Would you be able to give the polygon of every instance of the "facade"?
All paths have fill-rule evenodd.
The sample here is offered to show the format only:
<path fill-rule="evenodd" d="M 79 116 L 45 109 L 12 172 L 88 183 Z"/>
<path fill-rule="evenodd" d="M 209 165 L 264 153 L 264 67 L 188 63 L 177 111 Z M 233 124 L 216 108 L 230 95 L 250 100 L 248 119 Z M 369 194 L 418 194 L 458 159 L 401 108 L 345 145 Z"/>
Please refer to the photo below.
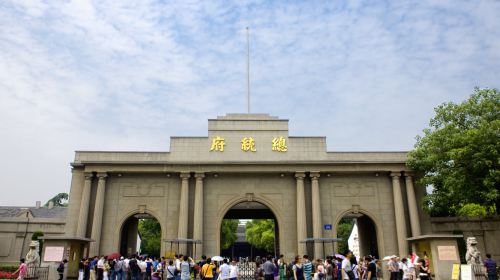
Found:
<path fill-rule="evenodd" d="M 124 238 L 121 231 L 126 220 L 137 214 L 150 214 L 161 223 L 163 239 L 188 238 L 203 241 L 196 249 L 199 254 L 216 255 L 220 252 L 219 230 L 223 217 L 235 205 L 249 201 L 258 202 L 268 207 L 276 217 L 280 235 L 279 252 L 290 258 L 297 254 L 324 255 L 320 242 L 312 246 L 299 242 L 310 237 L 335 237 L 335 229 L 325 232 L 323 224 L 337 224 L 343 216 L 354 213 L 363 215 L 373 221 L 379 255 L 408 253 L 407 237 L 421 235 L 421 215 L 416 198 L 422 194 L 415 192 L 411 170 L 405 166 L 406 152 L 327 152 L 325 137 L 293 137 L 288 134 L 288 121 L 266 115 L 230 114 L 209 120 L 207 137 L 172 137 L 170 152 L 103 152 L 77 151 L 75 156 L 66 231 L 69 236 L 93 240 L 88 247 L 88 255 L 108 254 L 119 250 Z M 188 253 L 189 247 L 181 244 L 178 250 L 182 253 Z M 167 252 L 168 243 L 163 243 L 162 253 Z"/>
<path fill-rule="evenodd" d="M 133 253 L 136 247 L 137 218 L 155 217 L 161 225 L 162 244 L 161 255 L 169 255 L 172 251 L 198 256 L 202 254 L 209 256 L 221 254 L 220 227 L 224 217 L 246 213 L 244 219 L 251 218 L 252 213 L 272 215 L 277 224 L 277 254 L 284 254 L 286 259 L 305 254 L 318 258 L 337 250 L 320 243 L 301 243 L 308 238 L 336 238 L 336 226 L 342 218 L 355 216 L 359 232 L 360 255 L 374 254 L 380 257 L 394 254 L 404 256 L 412 249 L 422 256 L 422 250 L 428 250 L 427 255 L 437 251 L 428 247 L 427 238 L 442 238 L 435 244 L 451 244 L 456 248 L 456 238 L 448 235 L 433 236 L 431 221 L 419 207 L 425 189 L 414 185 L 414 174 L 406 167 L 407 152 L 327 152 L 326 137 L 295 137 L 289 135 L 288 121 L 264 114 L 229 114 L 208 121 L 208 137 L 172 137 L 169 152 L 135 152 L 77 151 L 72 166 L 72 177 L 69 205 L 64 223 L 64 234 L 54 234 L 45 241 L 52 246 L 64 246 L 64 251 L 70 262 L 69 274 L 76 274 L 78 258 L 82 256 L 104 255 L 116 252 L 124 254 Z M 180 244 L 173 247 L 168 241 L 185 239 L 198 240 L 198 245 Z"/>

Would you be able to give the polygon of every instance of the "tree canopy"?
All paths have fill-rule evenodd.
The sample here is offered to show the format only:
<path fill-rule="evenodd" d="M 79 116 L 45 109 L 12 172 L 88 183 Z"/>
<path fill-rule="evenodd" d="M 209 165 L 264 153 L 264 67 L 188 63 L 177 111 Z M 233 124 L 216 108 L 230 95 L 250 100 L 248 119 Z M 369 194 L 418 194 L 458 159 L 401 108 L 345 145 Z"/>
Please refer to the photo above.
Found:
<path fill-rule="evenodd" d="M 54 206 L 64 207 L 68 206 L 68 201 L 69 197 L 68 193 L 60 193 L 55 196 L 47 201 L 44 206 L 48 206 L 51 201 L 54 203 Z"/>
<path fill-rule="evenodd" d="M 418 183 L 433 190 L 424 199 L 424 208 L 433 216 L 449 216 L 462 215 L 466 216 L 496 214 L 500 206 L 499 181 L 500 177 L 499 160 L 500 134 L 500 92 L 496 89 L 476 89 L 469 99 L 458 104 L 450 102 L 442 104 L 435 108 L 435 115 L 430 121 L 429 127 L 423 131 L 424 136 L 417 136 L 414 150 L 410 152 L 407 165 L 421 174 Z"/>
<path fill-rule="evenodd" d="M 348 244 L 348 240 L 352 231 L 354 224 L 354 219 L 350 218 L 342 218 L 337 227 L 337 238 L 341 238 L 342 240 L 338 242 L 338 253 L 343 254 L 349 249 Z"/>
<path fill-rule="evenodd" d="M 155 219 L 140 219 L 138 226 L 138 231 L 141 238 L 141 244 L 140 246 L 141 254 L 148 254 L 152 256 L 160 256 L 161 242 L 161 227 L 159 222 Z"/>
<path fill-rule="evenodd" d="M 270 219 L 260 219 L 258 220 L 254 220 L 247 222 L 246 227 L 245 233 L 246 235 L 246 239 L 249 243 L 257 248 L 266 250 L 266 251 L 270 252 L 274 251 L 275 233 L 275 225 L 274 220 Z"/>
<path fill-rule="evenodd" d="M 221 227 L 221 245 L 222 249 L 227 249 L 231 247 L 237 239 L 237 233 L 236 235 L 238 224 L 239 224 L 239 220 L 231 219 L 223 219 Z"/>

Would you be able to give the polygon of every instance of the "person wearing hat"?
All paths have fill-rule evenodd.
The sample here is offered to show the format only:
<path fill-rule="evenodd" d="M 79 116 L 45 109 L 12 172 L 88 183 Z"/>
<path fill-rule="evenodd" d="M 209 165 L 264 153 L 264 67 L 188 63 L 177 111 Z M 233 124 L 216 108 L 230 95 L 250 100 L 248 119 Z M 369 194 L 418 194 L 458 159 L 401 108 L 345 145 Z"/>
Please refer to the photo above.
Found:
<path fill-rule="evenodd" d="M 392 255 L 388 263 L 388 270 L 390 273 L 390 280 L 398 280 L 399 272 L 399 265 L 396 259 L 397 259 L 397 257 L 396 255 Z"/>

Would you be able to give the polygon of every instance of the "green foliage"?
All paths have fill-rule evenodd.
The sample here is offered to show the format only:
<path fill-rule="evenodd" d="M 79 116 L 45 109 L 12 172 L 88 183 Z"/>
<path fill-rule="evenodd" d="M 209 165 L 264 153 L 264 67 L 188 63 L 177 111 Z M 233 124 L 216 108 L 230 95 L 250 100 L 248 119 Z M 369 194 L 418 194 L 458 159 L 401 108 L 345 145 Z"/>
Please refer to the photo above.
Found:
<path fill-rule="evenodd" d="M 239 222 L 239 220 L 231 219 L 223 219 L 221 227 L 221 245 L 222 249 L 227 249 L 231 247 L 237 239 L 237 229 Z"/>
<path fill-rule="evenodd" d="M 435 109 L 436 115 L 430 121 L 430 127 L 424 130 L 424 137 L 417 136 L 415 148 L 409 155 L 408 166 L 424 175 L 419 180 L 419 185 L 432 187 L 432 193 L 427 195 L 424 199 L 424 208 L 433 216 L 455 216 L 463 206 L 472 203 L 491 207 L 495 206 L 495 212 L 500 206 L 500 194 L 499 190 L 500 168 L 499 156 L 500 140 L 500 92 L 496 89 L 480 89 L 476 88 L 474 93 L 464 102 L 457 104 L 451 102 L 442 104 Z"/>
<path fill-rule="evenodd" d="M 68 205 L 68 201 L 69 197 L 68 193 L 60 193 L 55 196 L 47 201 L 44 206 L 47 207 L 51 201 L 54 203 L 54 206 L 65 207 L 69 206 Z"/>
<path fill-rule="evenodd" d="M 155 219 L 140 219 L 138 225 L 138 231 L 141 238 L 141 247 L 140 245 L 141 254 L 148 254 L 151 256 L 160 256 L 161 242 L 161 227 L 159 222 Z"/>
<path fill-rule="evenodd" d="M 348 250 L 348 239 L 350 235 L 354 225 L 354 220 L 352 219 L 348 219 L 342 218 L 337 227 L 337 238 L 341 238 L 343 240 L 338 242 L 338 253 L 343 254 Z"/>
<path fill-rule="evenodd" d="M 249 243 L 257 248 L 265 250 L 269 252 L 274 252 L 275 232 L 275 225 L 274 220 L 270 219 L 260 219 L 256 220 L 249 221 L 246 225 L 245 236 L 246 234 L 246 239 Z"/>
<path fill-rule="evenodd" d="M 19 266 L 17 265 L 2 265 L 4 264 L 0 265 L 0 271 L 6 272 L 10 272 L 11 273 L 17 270 Z"/>
<path fill-rule="evenodd" d="M 39 237 L 43 237 L 44 235 L 45 234 L 41 231 L 34 231 L 32 235 L 31 240 L 38 241 L 39 241 L 39 253 L 41 254 L 43 251 L 43 245 L 44 241 L 43 239 L 39 239 Z"/>
<path fill-rule="evenodd" d="M 473 203 L 469 203 L 464 205 L 457 211 L 457 216 L 472 217 L 485 217 L 489 215 L 492 215 L 496 213 L 496 209 L 495 205 L 491 206 L 485 206 Z"/>

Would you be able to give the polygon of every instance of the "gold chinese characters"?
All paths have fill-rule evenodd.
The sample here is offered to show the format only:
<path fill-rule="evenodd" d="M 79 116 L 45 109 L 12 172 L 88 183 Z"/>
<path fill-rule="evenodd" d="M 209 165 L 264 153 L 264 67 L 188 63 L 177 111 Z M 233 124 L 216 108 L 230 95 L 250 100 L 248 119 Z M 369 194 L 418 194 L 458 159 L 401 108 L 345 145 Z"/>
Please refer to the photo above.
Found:
<path fill-rule="evenodd" d="M 277 152 L 287 152 L 288 149 L 285 137 L 274 137 L 271 142 L 272 146 L 271 145 L 271 150 Z M 257 151 L 255 138 L 251 137 L 245 137 L 241 139 L 241 150 L 245 152 L 255 152 Z M 210 151 L 216 151 L 223 152 L 225 147 L 225 139 L 219 136 L 217 136 L 212 138 L 211 146 Z"/>
<path fill-rule="evenodd" d="M 218 151 L 223 152 L 224 150 L 225 142 L 224 138 L 218 136 L 212 139 L 212 143 L 210 151 Z"/>
<path fill-rule="evenodd" d="M 255 144 L 255 140 L 251 137 L 246 137 L 241 140 L 241 150 L 242 150 L 246 152 L 250 151 L 254 152 L 256 151 Z"/>
<path fill-rule="evenodd" d="M 272 150 L 275 151 L 281 152 L 285 152 L 287 151 L 286 140 L 284 137 L 281 137 L 277 138 L 273 138 L 272 143 Z"/>

